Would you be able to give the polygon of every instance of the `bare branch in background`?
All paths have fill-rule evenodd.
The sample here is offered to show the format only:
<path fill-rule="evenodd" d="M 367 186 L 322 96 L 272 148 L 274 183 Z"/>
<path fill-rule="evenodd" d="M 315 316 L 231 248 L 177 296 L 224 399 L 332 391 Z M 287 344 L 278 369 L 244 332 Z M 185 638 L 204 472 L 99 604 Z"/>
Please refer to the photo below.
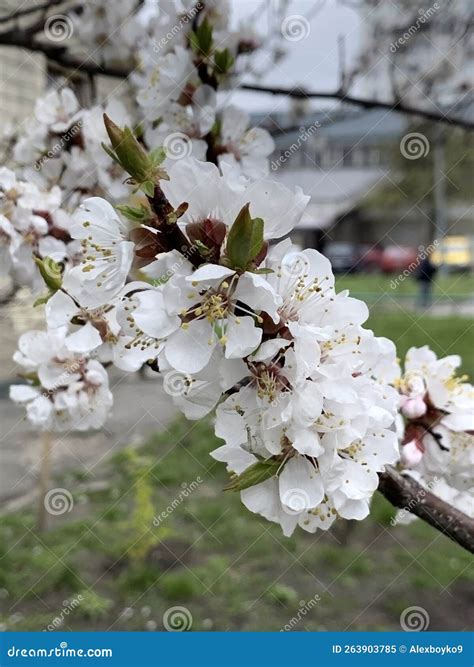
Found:
<path fill-rule="evenodd" d="M 347 73 L 346 66 L 346 58 L 345 39 L 345 35 L 338 35 L 338 52 L 339 74 L 338 81 L 339 79 L 339 91 L 347 90 L 347 84 L 346 77 Z"/>
<path fill-rule="evenodd" d="M 403 104 L 402 102 L 391 103 L 375 99 L 363 98 L 353 96 L 337 91 L 332 92 L 314 91 L 306 91 L 301 88 L 283 88 L 267 86 L 262 86 L 250 84 L 243 84 L 240 89 L 252 91 L 268 93 L 274 95 L 283 95 L 294 98 L 301 99 L 332 99 L 362 107 L 367 109 L 380 108 L 401 113 L 418 116 L 427 120 L 441 123 L 469 130 L 474 130 L 474 122 L 466 120 L 436 111 L 431 111 Z"/>
<path fill-rule="evenodd" d="M 20 9 L 10 13 L 4 16 L 0 16 L 0 24 L 5 23 L 16 20 L 37 12 L 42 11 L 47 11 L 53 7 L 64 3 L 66 0 L 49 0 L 49 2 L 30 7 L 24 9 Z"/>
<path fill-rule="evenodd" d="M 395 507 L 409 511 L 430 525 L 467 550 L 474 554 L 474 520 L 431 493 L 411 477 L 400 474 L 394 468 L 387 466 L 385 472 L 379 475 L 380 481 L 378 491 Z"/>

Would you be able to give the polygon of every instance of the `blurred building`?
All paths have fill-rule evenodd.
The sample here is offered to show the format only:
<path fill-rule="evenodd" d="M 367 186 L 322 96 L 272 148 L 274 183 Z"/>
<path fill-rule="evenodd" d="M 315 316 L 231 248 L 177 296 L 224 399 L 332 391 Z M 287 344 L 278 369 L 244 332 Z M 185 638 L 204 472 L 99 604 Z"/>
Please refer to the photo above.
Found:
<path fill-rule="evenodd" d="M 2 92 L 0 96 L 0 116 L 2 127 L 19 124 L 31 113 L 37 96 L 44 90 L 46 82 L 46 75 L 45 60 L 42 54 L 33 53 L 22 49 L 11 47 L 0 47 L 0 88 Z M 20 8 L 17 0 L 0 0 L 0 18 Z M 40 0 L 30 0 L 29 6 L 40 4 Z"/>
<path fill-rule="evenodd" d="M 109 95 L 127 99 L 129 89 L 122 79 L 112 77 L 96 76 L 93 91 L 89 78 L 78 71 L 66 71 L 53 62 L 49 62 L 41 53 L 8 46 L 0 46 L 0 111 L 1 127 L 7 129 L 11 127 L 21 129 L 21 125 L 31 121 L 36 99 L 50 89 L 66 84 L 74 89 L 82 104 L 88 106 L 94 103 L 94 98 L 98 101 L 106 100 Z M 45 0 L 31 0 L 22 4 L 15 0 L 0 0 L 0 17 L 5 17 L 19 9 L 28 9 L 36 5 L 43 6 Z M 19 19 L 20 25 L 30 20 L 28 16 Z M 68 47 L 74 44 L 75 37 L 72 33 Z M 75 5 L 71 0 L 71 8 Z"/>
<path fill-rule="evenodd" d="M 271 159 L 271 176 L 290 187 L 301 186 L 306 194 L 311 195 L 311 201 L 295 235 L 296 240 L 303 245 L 323 249 L 325 244 L 334 242 L 355 245 L 395 245 L 416 247 L 431 242 L 433 237 L 432 212 L 423 217 L 419 207 L 413 207 L 414 202 L 408 202 L 399 209 L 367 205 L 367 200 L 383 188 L 396 187 L 399 176 L 393 169 L 393 155 L 400 152 L 400 140 L 409 130 L 409 116 L 381 109 L 366 110 L 347 107 L 331 112 L 315 112 L 296 119 L 282 115 L 256 116 L 253 122 L 266 126 L 273 135 L 276 147 Z M 472 207 L 461 203 L 449 207 L 449 234 L 472 234 Z"/>

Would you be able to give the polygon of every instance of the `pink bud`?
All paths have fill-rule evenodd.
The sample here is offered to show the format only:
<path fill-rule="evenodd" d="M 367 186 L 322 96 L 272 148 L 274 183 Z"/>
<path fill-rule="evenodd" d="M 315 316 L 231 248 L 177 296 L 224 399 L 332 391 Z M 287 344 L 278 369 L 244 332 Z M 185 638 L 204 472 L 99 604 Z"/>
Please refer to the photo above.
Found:
<path fill-rule="evenodd" d="M 427 410 L 426 404 L 421 396 L 413 398 L 408 398 L 404 400 L 401 406 L 401 411 L 404 416 L 410 419 L 414 419 L 419 417 L 425 414 Z"/>
<path fill-rule="evenodd" d="M 415 440 L 412 440 L 402 447 L 401 460 L 403 464 L 407 467 L 413 467 L 417 465 L 421 460 L 423 456 L 423 453 L 418 447 Z"/>

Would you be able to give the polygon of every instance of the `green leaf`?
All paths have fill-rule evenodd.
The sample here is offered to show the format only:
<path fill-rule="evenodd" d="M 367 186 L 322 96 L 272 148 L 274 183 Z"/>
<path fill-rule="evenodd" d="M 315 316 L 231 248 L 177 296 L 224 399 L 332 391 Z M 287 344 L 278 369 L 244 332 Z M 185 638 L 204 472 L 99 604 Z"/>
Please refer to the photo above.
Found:
<path fill-rule="evenodd" d="M 277 461 L 273 460 L 259 461 L 255 463 L 239 475 L 235 476 L 229 484 L 225 488 L 225 490 L 241 491 L 258 484 L 277 475 L 278 471 L 281 466 L 281 461 Z"/>
<path fill-rule="evenodd" d="M 153 197 L 154 193 L 155 185 L 152 181 L 143 181 L 145 182 L 141 183 L 141 188 L 144 193 L 149 197 Z"/>
<path fill-rule="evenodd" d="M 213 28 L 207 18 L 197 27 L 197 29 L 189 34 L 191 48 L 199 55 L 206 57 L 205 56 L 209 55 L 212 47 L 213 37 Z"/>
<path fill-rule="evenodd" d="M 41 384 L 40 383 L 37 372 L 33 371 L 29 372 L 21 372 L 17 375 L 23 379 L 27 380 L 33 384 L 33 386 L 38 386 Z"/>
<path fill-rule="evenodd" d="M 274 273 L 274 270 L 270 268 L 260 268 L 252 270 L 253 273 L 260 274 L 267 274 Z"/>
<path fill-rule="evenodd" d="M 163 147 L 158 147 L 154 149 L 149 153 L 149 157 L 153 165 L 153 166 L 157 166 L 161 164 L 164 160 L 166 157 L 166 152 Z"/>
<path fill-rule="evenodd" d="M 62 285 L 62 269 L 61 265 L 54 261 L 52 258 L 48 257 L 43 258 L 35 257 L 34 260 L 45 283 L 53 293 L 60 289 Z"/>
<path fill-rule="evenodd" d="M 38 307 L 38 306 L 46 304 L 56 291 L 50 290 L 45 294 L 41 296 L 40 296 L 34 301 L 33 306 L 34 307 Z"/>
<path fill-rule="evenodd" d="M 210 249 L 201 241 L 200 240 L 196 240 L 195 242 L 194 240 L 194 244 L 202 254 L 204 254 L 209 253 Z"/>
<path fill-rule="evenodd" d="M 141 222 L 148 220 L 152 217 L 150 210 L 146 207 L 141 204 L 139 208 L 126 205 L 117 205 L 114 207 L 126 217 L 131 220 Z"/>
<path fill-rule="evenodd" d="M 104 121 L 108 135 L 112 145 L 112 149 L 104 145 L 103 146 L 108 155 L 117 163 L 131 176 L 132 182 L 136 184 L 140 187 L 147 181 L 156 183 L 161 179 L 169 179 L 164 169 L 159 166 L 166 156 L 164 150 L 160 147 L 155 149 L 148 154 L 131 129 L 126 126 L 122 129 L 115 124 L 105 113 L 104 115 Z M 146 185 L 143 191 L 149 191 L 150 187 Z"/>
<path fill-rule="evenodd" d="M 216 72 L 223 75 L 227 74 L 230 69 L 234 63 L 234 59 L 229 49 L 226 48 L 220 51 L 215 51 L 214 56 L 214 64 Z"/>
<path fill-rule="evenodd" d="M 259 253 L 264 243 L 263 233 L 264 227 L 264 221 L 260 218 L 251 218 L 249 210 L 249 202 L 240 211 L 230 230 L 227 241 L 226 250 L 227 257 L 232 268 L 239 269 L 244 271 Z"/>

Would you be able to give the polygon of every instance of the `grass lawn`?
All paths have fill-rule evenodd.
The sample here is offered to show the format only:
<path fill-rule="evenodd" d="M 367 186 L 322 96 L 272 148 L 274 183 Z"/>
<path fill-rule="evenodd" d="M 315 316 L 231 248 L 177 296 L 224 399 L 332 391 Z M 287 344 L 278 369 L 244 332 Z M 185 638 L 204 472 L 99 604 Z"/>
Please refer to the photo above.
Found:
<path fill-rule="evenodd" d="M 430 630 L 468 629 L 469 583 L 474 579 L 470 556 L 439 533 L 420 522 L 394 528 L 390 527 L 391 508 L 385 500 L 377 496 L 372 518 L 363 522 L 340 523 L 331 533 L 308 534 L 301 531 L 288 540 L 277 527 L 246 511 L 235 494 L 220 491 L 227 480 L 224 469 L 207 456 L 217 443 L 207 422 L 190 424 L 180 420 L 165 433 L 152 437 L 143 449 L 123 451 L 108 463 L 104 474 L 110 485 L 105 489 L 80 490 L 88 480 L 70 477 L 57 480 L 58 486 L 74 490 L 74 507 L 66 522 L 62 517 L 51 517 L 51 531 L 38 537 L 30 511 L 4 518 L 2 530 L 2 579 L 0 583 L 4 627 L 17 630 L 42 630 L 76 598 L 81 602 L 67 615 L 63 614 L 62 629 L 163 630 L 163 614 L 170 606 L 184 606 L 192 613 L 194 630 L 278 630 L 290 622 L 310 599 L 321 598 L 296 623 L 294 630 L 399 629 L 399 617 L 404 608 L 415 605 L 424 607 L 431 616 Z M 183 486 L 197 480 L 194 491 L 182 500 Z M 152 518 L 164 512 L 169 514 L 155 526 Z"/>
<path fill-rule="evenodd" d="M 410 276 L 397 282 L 398 274 L 393 275 L 375 274 L 342 274 L 336 277 L 337 290 L 349 289 L 354 296 L 368 294 L 380 295 L 387 294 L 395 298 L 399 297 L 416 296 L 418 289 L 418 285 L 415 279 Z M 437 275 L 434 282 L 433 294 L 435 298 L 458 298 L 474 297 L 474 273 L 457 273 L 444 276 Z"/>
<path fill-rule="evenodd" d="M 390 338 L 394 341 L 397 347 L 399 357 L 403 359 L 406 352 L 411 346 L 421 346 L 427 344 L 440 356 L 455 354 L 461 355 L 463 362 L 461 372 L 466 373 L 474 380 L 474 322 L 471 318 L 451 316 L 445 317 L 436 317 L 404 312 L 387 313 L 374 311 L 370 316 L 367 326 L 373 329 L 376 334 Z"/>
<path fill-rule="evenodd" d="M 438 532 L 418 520 L 409 526 L 390 526 L 393 509 L 383 498 L 376 496 L 371 518 L 363 522 L 339 522 L 333 530 L 312 535 L 299 531 L 290 539 L 283 537 L 279 528 L 244 509 L 236 494 L 221 492 L 228 478 L 223 467 L 207 455 L 218 445 L 209 423 L 179 420 L 162 433 L 153 435 L 143 447 L 121 451 L 101 467 L 93 478 L 80 472 L 56 478 L 53 485 L 70 490 L 75 502 L 70 514 L 49 517 L 50 530 L 39 536 L 35 528 L 33 509 L 22 510 L 3 518 L 0 530 L 0 622 L 5 630 L 43 630 L 61 618 L 60 629 L 163 630 L 163 613 L 172 606 L 185 606 L 193 616 L 192 630 L 278 630 L 291 622 L 295 630 L 398 630 L 400 613 L 409 606 L 421 606 L 430 614 L 430 630 L 469 630 L 469 589 L 474 578 L 471 556 Z M 409 346 L 429 342 L 438 353 L 462 353 L 466 370 L 474 374 L 470 321 L 460 318 L 434 318 L 395 314 L 373 314 L 370 324 L 378 334 L 395 337 L 401 356 Z"/>
<path fill-rule="evenodd" d="M 416 297 L 418 287 L 414 279 L 408 278 L 393 291 L 389 285 L 393 277 L 380 275 L 348 275 L 336 277 L 337 290 L 349 289 L 352 296 L 367 299 L 371 313 L 367 326 L 373 329 L 377 335 L 389 337 L 396 343 L 399 357 L 403 358 L 407 350 L 412 346 L 421 346 L 427 344 L 440 356 L 451 354 L 459 354 L 463 360 L 462 372 L 467 373 L 474 379 L 474 321 L 471 317 L 452 314 L 445 316 L 435 316 L 405 309 L 402 302 L 397 304 L 397 297 Z M 449 298 L 469 299 L 474 296 L 474 276 L 470 274 L 455 274 L 436 278 L 434 292 L 434 299 L 442 297 L 442 301 Z M 393 299 L 390 311 L 383 310 L 377 306 L 382 303 L 376 298 L 385 294 Z"/>

